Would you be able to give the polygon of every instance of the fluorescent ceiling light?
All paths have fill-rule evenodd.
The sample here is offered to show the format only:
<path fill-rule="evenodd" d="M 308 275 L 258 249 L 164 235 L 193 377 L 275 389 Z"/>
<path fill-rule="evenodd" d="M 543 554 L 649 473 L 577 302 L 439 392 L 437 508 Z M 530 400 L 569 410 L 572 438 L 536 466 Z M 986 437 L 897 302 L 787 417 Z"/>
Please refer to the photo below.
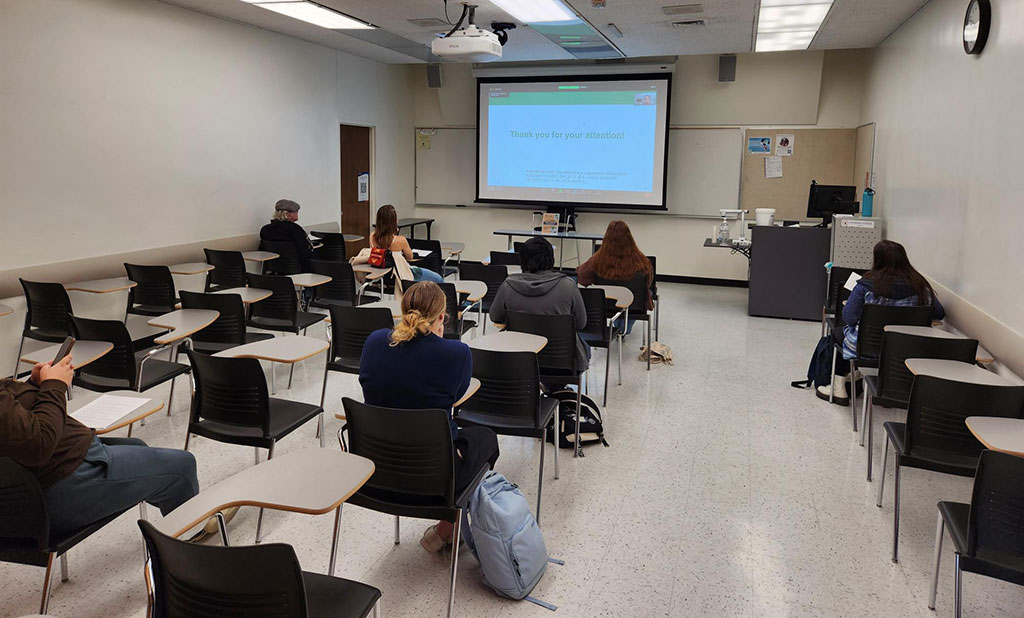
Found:
<path fill-rule="evenodd" d="M 774 7 L 800 5 L 822 4 L 829 5 L 833 4 L 833 0 L 762 0 L 760 6 L 762 9 L 766 7 Z"/>
<path fill-rule="evenodd" d="M 490 0 L 493 4 L 519 21 L 526 24 L 574 21 L 578 19 L 575 13 L 559 0 Z"/>
<path fill-rule="evenodd" d="M 372 29 L 373 26 L 313 3 L 304 1 L 296 2 L 269 2 L 265 0 L 261 2 L 254 2 L 257 6 L 322 27 L 335 30 L 350 29 Z"/>
<path fill-rule="evenodd" d="M 807 30 L 816 31 L 823 21 L 830 8 L 829 4 L 809 4 L 772 7 L 761 7 L 758 23 L 758 33 L 773 32 L 802 31 Z"/>
<path fill-rule="evenodd" d="M 764 52 L 788 50 L 802 50 L 807 48 L 817 31 L 799 31 L 795 32 L 759 33 L 757 37 L 755 52 Z"/>

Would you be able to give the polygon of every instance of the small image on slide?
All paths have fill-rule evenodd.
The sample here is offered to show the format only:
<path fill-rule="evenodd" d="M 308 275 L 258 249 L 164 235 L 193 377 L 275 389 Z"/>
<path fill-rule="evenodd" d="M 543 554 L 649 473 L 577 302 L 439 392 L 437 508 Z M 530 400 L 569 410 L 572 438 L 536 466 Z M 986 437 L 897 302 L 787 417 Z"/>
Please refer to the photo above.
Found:
<path fill-rule="evenodd" d="M 636 93 L 634 96 L 634 105 L 653 105 L 655 100 L 655 93 L 649 92 L 643 92 L 641 93 Z"/>

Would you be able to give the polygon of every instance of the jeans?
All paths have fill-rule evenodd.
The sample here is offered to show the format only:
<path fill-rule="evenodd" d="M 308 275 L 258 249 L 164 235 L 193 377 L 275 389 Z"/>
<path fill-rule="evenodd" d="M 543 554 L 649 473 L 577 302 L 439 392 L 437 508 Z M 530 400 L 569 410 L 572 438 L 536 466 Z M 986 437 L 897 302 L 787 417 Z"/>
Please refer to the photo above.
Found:
<path fill-rule="evenodd" d="M 158 507 L 164 516 L 198 493 L 199 488 L 194 457 L 190 452 L 174 449 L 148 447 L 141 439 L 99 439 L 94 437 L 84 460 L 72 474 L 44 489 L 45 499 L 52 532 L 65 533 L 79 529 L 145 501 Z"/>
<path fill-rule="evenodd" d="M 444 279 L 437 273 L 431 270 L 422 267 L 412 266 L 411 269 L 414 276 L 414 281 L 418 282 L 423 281 L 431 281 L 437 283 L 443 283 Z"/>

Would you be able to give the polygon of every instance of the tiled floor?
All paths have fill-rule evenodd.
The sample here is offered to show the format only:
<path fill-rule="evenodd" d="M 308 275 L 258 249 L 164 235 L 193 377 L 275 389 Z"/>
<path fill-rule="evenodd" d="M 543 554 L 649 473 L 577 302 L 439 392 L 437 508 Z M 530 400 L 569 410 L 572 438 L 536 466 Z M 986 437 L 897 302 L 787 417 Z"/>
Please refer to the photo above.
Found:
<path fill-rule="evenodd" d="M 548 451 L 542 522 L 550 554 L 566 561 L 565 567 L 552 565 L 533 595 L 560 606 L 555 615 L 533 604 L 500 599 L 480 583 L 479 567 L 468 552 L 461 553 L 456 608 L 459 616 L 661 617 L 786 617 L 951 616 L 952 556 L 947 546 L 936 613 L 925 608 L 938 499 L 969 500 L 970 480 L 907 469 L 904 476 L 900 564 L 889 559 L 892 518 L 891 479 L 882 509 L 873 506 L 877 483 L 864 482 L 864 449 L 857 445 L 848 413 L 788 384 L 803 375 L 819 329 L 818 324 L 747 317 L 745 289 L 663 285 L 661 340 L 674 348 L 675 366 L 654 366 L 649 374 L 636 359 L 639 331 L 628 338 L 622 386 L 611 385 L 605 417 L 609 447 L 591 446 L 578 461 L 561 451 L 561 478 L 555 481 Z M 352 507 L 345 508 L 338 574 L 377 585 L 383 592 L 383 616 L 443 616 L 447 593 L 448 555 L 427 555 L 416 542 L 428 522 L 403 520 L 401 546 L 392 545 L 392 518 Z M 80 618 L 145 615 L 141 540 L 131 512 L 70 553 L 71 581 L 54 585 L 51 614 Z M 265 541 L 292 543 L 305 569 L 325 572 L 333 518 L 267 513 Z M 965 575 L 965 616 L 1021 616 L 1024 589 L 973 575 Z M 0 615 L 17 616 L 36 612 L 43 570 L 0 563 Z M 252 464 L 252 450 L 193 439 L 202 484 L 210 484 Z M 538 444 L 525 439 L 502 438 L 498 470 L 520 485 L 531 501 L 535 498 Z M 158 415 L 136 434 L 154 445 L 181 447 L 188 402 L 182 397 L 175 403 L 172 417 Z M 319 396 L 322 360 L 297 368 L 291 397 L 314 402 Z M 329 378 L 328 409 L 334 415 L 342 395 L 359 395 L 355 378 L 334 374 Z M 313 424 L 280 443 L 279 452 L 316 447 Z M 255 511 L 249 508 L 230 525 L 236 540 L 254 534 Z M 603 374 L 604 351 L 596 351 L 591 386 L 597 393 Z M 877 409 L 876 424 L 897 416 Z M 330 420 L 331 436 L 340 423 Z M 876 462 L 883 446 L 876 440 Z"/>

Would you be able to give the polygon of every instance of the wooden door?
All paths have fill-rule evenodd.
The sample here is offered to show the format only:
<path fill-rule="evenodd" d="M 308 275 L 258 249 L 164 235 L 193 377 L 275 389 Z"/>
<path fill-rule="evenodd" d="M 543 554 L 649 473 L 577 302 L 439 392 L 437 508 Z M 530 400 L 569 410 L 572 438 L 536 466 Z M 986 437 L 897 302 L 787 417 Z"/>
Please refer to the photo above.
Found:
<path fill-rule="evenodd" d="M 370 204 L 369 195 L 366 200 L 358 201 L 358 178 L 360 174 L 371 172 L 370 159 L 370 145 L 371 129 L 368 127 L 341 125 L 340 134 L 341 213 L 342 211 L 341 228 L 342 233 L 362 235 L 367 238 L 359 242 L 347 243 L 347 254 L 351 256 L 361 249 L 369 246 L 370 216 Z"/>

